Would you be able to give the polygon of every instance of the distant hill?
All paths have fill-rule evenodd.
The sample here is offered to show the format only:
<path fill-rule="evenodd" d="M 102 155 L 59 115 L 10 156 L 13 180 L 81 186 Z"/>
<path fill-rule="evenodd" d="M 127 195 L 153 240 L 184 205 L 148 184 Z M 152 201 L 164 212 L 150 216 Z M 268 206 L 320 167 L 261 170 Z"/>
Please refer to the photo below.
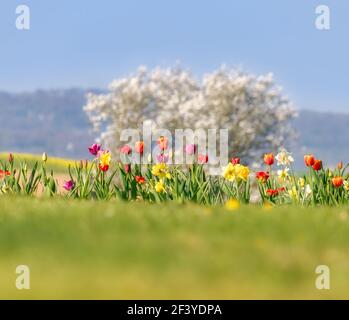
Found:
<path fill-rule="evenodd" d="M 90 126 L 82 108 L 85 103 L 86 90 L 78 89 L 70 89 L 66 90 L 40 90 L 30 93 L 13 94 L 0 91 L 0 151 L 10 151 L 37 153 L 46 152 L 53 156 L 67 157 L 79 159 L 87 157 L 86 148 L 92 142 L 94 137 L 90 132 Z M 315 153 L 330 165 L 334 165 L 340 160 L 349 161 L 349 114 L 323 113 L 306 110 L 300 110 L 298 118 L 293 121 L 293 125 L 299 131 L 299 139 L 292 144 L 292 149 L 298 161 L 301 161 L 304 153 L 309 152 Z M 96 92 L 100 90 L 89 90 Z"/>

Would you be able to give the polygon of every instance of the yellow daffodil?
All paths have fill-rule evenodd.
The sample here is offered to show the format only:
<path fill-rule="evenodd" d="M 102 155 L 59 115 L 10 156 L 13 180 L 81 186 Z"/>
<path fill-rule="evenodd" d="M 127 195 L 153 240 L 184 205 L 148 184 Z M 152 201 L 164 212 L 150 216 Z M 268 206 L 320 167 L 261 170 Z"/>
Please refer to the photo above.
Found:
<path fill-rule="evenodd" d="M 155 189 L 157 193 L 160 193 L 165 192 L 165 188 L 164 184 L 162 180 L 158 181 L 155 185 Z"/>
<path fill-rule="evenodd" d="M 236 180 L 240 180 L 247 181 L 248 175 L 249 177 L 250 172 L 249 168 L 240 164 L 235 164 L 229 163 L 225 168 L 223 172 L 223 177 L 227 180 L 232 182 Z"/>
<path fill-rule="evenodd" d="M 152 174 L 160 178 L 165 178 L 163 177 L 171 178 L 170 173 L 169 175 L 169 170 L 168 166 L 164 163 L 160 163 L 155 165 L 152 167 Z"/>
<path fill-rule="evenodd" d="M 290 196 L 293 200 L 297 200 L 298 198 L 298 192 L 296 187 L 294 185 L 291 190 L 288 190 L 288 192 Z"/>

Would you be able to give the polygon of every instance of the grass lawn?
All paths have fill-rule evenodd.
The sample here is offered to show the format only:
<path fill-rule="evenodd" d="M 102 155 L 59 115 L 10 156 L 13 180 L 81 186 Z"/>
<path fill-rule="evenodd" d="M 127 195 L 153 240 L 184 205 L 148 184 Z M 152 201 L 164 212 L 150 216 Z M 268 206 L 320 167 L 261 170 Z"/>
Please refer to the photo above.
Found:
<path fill-rule="evenodd" d="M 185 299 L 281 298 L 349 298 L 349 208 L 332 208 L 303 209 L 296 207 L 286 207 L 268 210 L 252 206 L 240 208 L 236 211 L 227 211 L 223 208 L 208 208 L 192 205 L 167 204 L 161 205 L 150 205 L 141 203 L 97 202 L 0 197 L 0 298 L 61 298 L 152 299 L 180 298 Z M 331 273 L 331 290 L 319 290 L 315 288 L 315 268 L 319 265 L 329 265 Z M 15 286 L 15 267 L 23 263 L 31 268 L 30 290 L 18 290 Z"/>

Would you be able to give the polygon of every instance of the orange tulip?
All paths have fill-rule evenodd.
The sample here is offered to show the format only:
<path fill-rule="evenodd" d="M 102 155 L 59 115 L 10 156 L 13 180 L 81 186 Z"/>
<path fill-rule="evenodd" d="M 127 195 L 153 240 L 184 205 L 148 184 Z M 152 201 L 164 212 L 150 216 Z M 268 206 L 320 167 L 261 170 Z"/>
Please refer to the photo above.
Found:
<path fill-rule="evenodd" d="M 135 151 L 140 154 L 142 155 L 144 150 L 144 143 L 143 141 L 139 141 L 135 143 Z"/>
<path fill-rule="evenodd" d="M 145 182 L 145 178 L 142 176 L 135 176 L 135 179 L 138 184 L 144 184 Z"/>
<path fill-rule="evenodd" d="M 313 166 L 315 162 L 315 158 L 314 155 L 308 154 L 309 155 L 305 155 L 304 158 L 305 165 L 308 167 Z"/>
<path fill-rule="evenodd" d="M 272 153 L 268 153 L 264 155 L 264 163 L 269 166 L 272 166 L 274 163 L 274 154 Z"/>
<path fill-rule="evenodd" d="M 335 176 L 332 180 L 332 183 L 334 187 L 338 188 L 342 186 L 343 184 L 343 178 L 340 176 L 336 177 Z"/>

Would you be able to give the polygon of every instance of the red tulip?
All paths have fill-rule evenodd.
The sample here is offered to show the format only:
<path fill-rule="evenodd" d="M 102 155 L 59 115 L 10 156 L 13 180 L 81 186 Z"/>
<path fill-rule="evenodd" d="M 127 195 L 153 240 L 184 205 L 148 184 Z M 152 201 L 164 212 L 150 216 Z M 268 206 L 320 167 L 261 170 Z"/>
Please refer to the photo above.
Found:
<path fill-rule="evenodd" d="M 99 164 L 99 169 L 104 172 L 108 171 L 109 167 L 109 165 L 104 164 L 106 165 L 104 165 L 100 163 Z"/>
<path fill-rule="evenodd" d="M 274 154 L 272 153 L 268 153 L 264 155 L 264 163 L 269 166 L 272 166 L 274 163 Z"/>
<path fill-rule="evenodd" d="M 0 179 L 4 178 L 6 176 L 10 176 L 11 174 L 7 169 L 6 171 L 0 170 Z"/>
<path fill-rule="evenodd" d="M 320 160 L 315 160 L 313 165 L 312 166 L 315 171 L 318 171 L 322 169 L 322 161 Z"/>
<path fill-rule="evenodd" d="M 256 173 L 256 178 L 260 181 L 264 183 L 265 182 L 269 179 L 269 174 L 270 173 L 261 171 Z"/>
<path fill-rule="evenodd" d="M 233 165 L 240 164 L 240 158 L 236 157 L 237 158 L 233 158 L 232 157 L 231 162 Z"/>
<path fill-rule="evenodd" d="M 269 197 L 277 196 L 279 194 L 279 190 L 277 189 L 267 189 L 266 191 L 267 195 L 271 196 Z"/>
<path fill-rule="evenodd" d="M 135 179 L 138 184 L 144 184 L 145 182 L 145 178 L 141 176 L 135 176 Z"/>

